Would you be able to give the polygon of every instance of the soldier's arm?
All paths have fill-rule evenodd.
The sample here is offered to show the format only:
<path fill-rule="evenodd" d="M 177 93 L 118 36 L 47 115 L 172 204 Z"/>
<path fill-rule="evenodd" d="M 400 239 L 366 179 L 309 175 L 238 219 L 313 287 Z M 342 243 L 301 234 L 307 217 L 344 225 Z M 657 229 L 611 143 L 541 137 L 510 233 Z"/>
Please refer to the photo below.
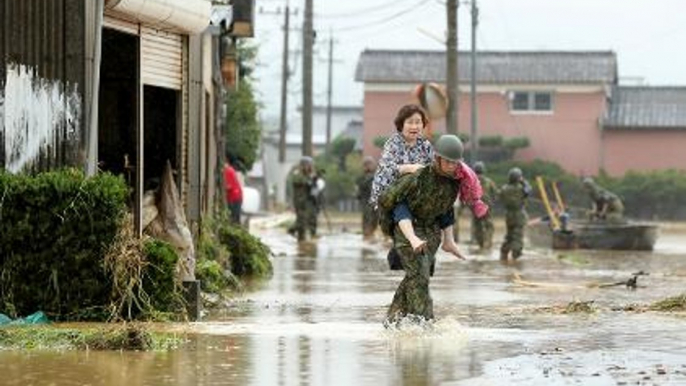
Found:
<path fill-rule="evenodd" d="M 525 195 L 525 197 L 529 197 L 529 196 L 532 192 L 532 188 L 528 181 L 524 179 L 522 179 L 523 191 Z"/>

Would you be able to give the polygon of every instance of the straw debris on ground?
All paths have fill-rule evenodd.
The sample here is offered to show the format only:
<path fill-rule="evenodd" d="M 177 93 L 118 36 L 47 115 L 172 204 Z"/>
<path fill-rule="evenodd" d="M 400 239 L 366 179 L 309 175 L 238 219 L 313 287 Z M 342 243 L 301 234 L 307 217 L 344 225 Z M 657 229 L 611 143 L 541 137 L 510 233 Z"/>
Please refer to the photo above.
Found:
<path fill-rule="evenodd" d="M 50 326 L 20 326 L 8 327 L 0 329 L 0 350 L 88 350 L 165 351 L 175 349 L 182 345 L 186 340 L 183 335 L 172 333 L 151 332 L 143 324 L 127 323 L 122 325 L 84 328 L 66 328 Z"/>
<path fill-rule="evenodd" d="M 652 303 L 649 307 L 650 310 L 655 311 L 669 311 L 673 312 L 686 311 L 686 294 L 682 294 L 676 296 L 670 297 L 663 300 Z"/>

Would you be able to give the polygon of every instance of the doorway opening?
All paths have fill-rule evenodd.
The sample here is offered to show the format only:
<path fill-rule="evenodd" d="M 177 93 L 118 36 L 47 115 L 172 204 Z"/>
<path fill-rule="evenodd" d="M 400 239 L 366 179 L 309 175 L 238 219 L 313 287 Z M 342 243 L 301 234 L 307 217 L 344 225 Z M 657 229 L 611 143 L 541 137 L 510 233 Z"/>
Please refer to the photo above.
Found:
<path fill-rule="evenodd" d="M 98 165 L 101 170 L 108 171 L 114 174 L 123 175 L 129 185 L 133 187 L 135 182 L 136 148 L 137 86 L 138 50 L 139 40 L 137 36 L 121 32 L 108 28 L 103 28 L 102 35 L 102 57 L 100 73 L 98 132 Z"/>
<path fill-rule="evenodd" d="M 179 126 L 178 128 L 179 94 L 177 90 L 145 85 L 143 98 L 144 102 L 143 116 L 144 126 L 144 190 L 155 189 L 159 183 L 167 161 L 169 161 L 173 171 L 178 170 L 178 152 L 179 146 L 178 139 Z M 176 180 L 178 175 L 174 175 Z M 176 182 L 179 187 L 179 181 Z"/>

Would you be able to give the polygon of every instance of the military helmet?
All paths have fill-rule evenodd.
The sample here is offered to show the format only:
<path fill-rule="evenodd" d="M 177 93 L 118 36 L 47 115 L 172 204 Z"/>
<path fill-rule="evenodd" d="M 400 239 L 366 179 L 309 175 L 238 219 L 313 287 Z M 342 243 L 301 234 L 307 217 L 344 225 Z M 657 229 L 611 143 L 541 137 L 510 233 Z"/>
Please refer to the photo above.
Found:
<path fill-rule="evenodd" d="M 523 174 L 521 169 L 517 167 L 514 167 L 509 170 L 508 174 L 508 178 L 509 182 L 516 182 L 522 178 Z"/>
<path fill-rule="evenodd" d="M 478 161 L 474 163 L 473 168 L 474 172 L 478 174 L 482 174 L 485 173 L 485 166 L 484 162 L 480 161 Z"/>
<path fill-rule="evenodd" d="M 584 187 L 591 187 L 595 185 L 593 178 L 589 177 L 587 177 L 583 179 L 582 183 Z"/>
<path fill-rule="evenodd" d="M 435 151 L 437 155 L 449 161 L 456 162 L 462 159 L 463 153 L 464 148 L 461 140 L 455 135 L 449 134 L 445 134 L 440 137 L 436 143 L 435 147 Z"/>

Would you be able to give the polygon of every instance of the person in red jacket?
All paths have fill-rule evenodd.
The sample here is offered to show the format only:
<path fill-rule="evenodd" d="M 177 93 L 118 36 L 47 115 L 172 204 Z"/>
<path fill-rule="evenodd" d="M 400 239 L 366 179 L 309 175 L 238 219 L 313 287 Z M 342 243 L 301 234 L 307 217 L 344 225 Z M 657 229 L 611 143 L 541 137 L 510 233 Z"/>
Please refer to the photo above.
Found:
<path fill-rule="evenodd" d="M 242 205 L 243 194 L 241 185 L 237 177 L 237 174 L 235 168 L 236 160 L 232 157 L 227 156 L 223 169 L 223 176 L 225 192 L 225 195 L 227 206 L 230 212 L 230 218 L 233 223 L 240 224 L 240 220 Z"/>

